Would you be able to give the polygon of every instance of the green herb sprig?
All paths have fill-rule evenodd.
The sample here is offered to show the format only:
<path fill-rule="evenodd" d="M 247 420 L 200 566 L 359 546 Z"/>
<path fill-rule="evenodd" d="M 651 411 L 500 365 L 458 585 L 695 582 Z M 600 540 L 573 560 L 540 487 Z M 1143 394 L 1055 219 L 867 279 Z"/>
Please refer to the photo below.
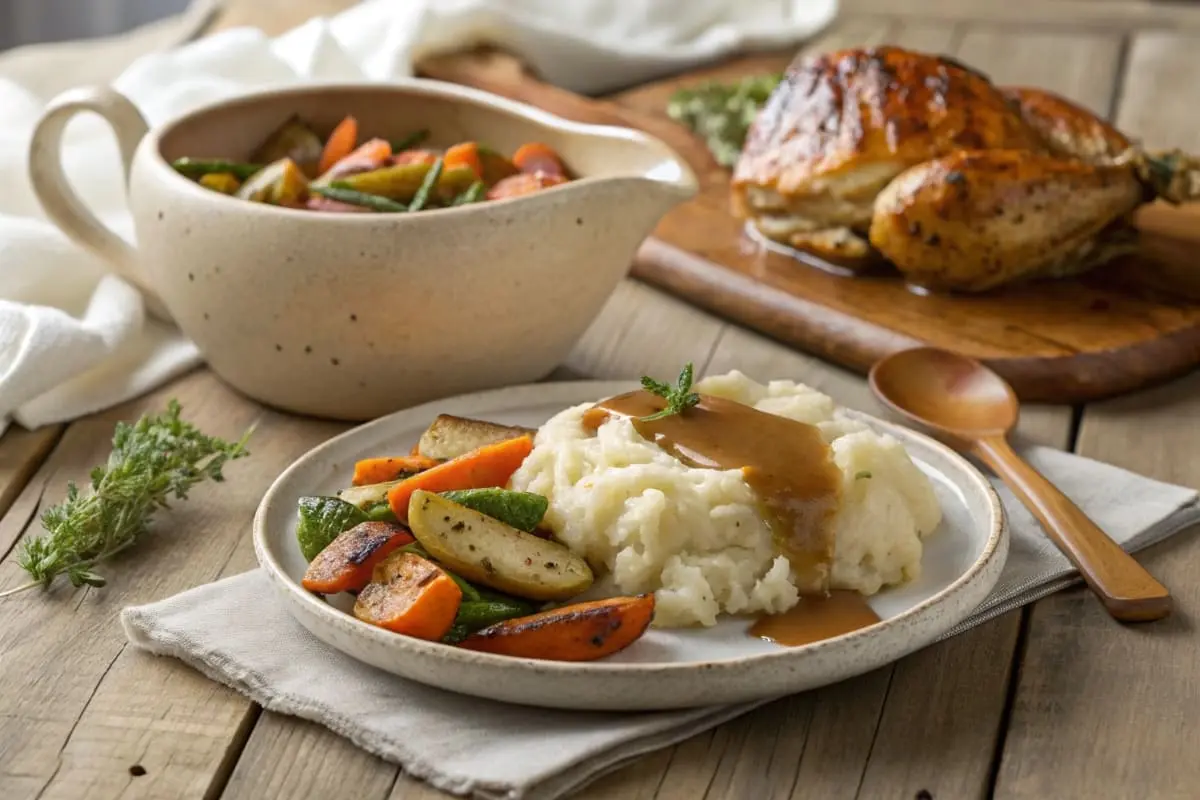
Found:
<path fill-rule="evenodd" d="M 667 115 L 702 138 L 717 162 L 724 167 L 732 167 L 738 159 L 750 127 L 762 107 L 781 81 L 782 74 L 774 73 L 749 76 L 730 83 L 712 81 L 676 91 L 667 102 Z"/>
<path fill-rule="evenodd" d="M 660 411 L 639 419 L 643 422 L 653 421 L 677 414 L 683 414 L 686 410 L 699 404 L 701 398 L 699 394 L 691 391 L 694 375 L 694 369 L 693 364 L 689 362 L 683 368 L 674 387 L 669 384 L 661 382 L 647 376 L 641 377 L 641 382 L 645 390 L 661 397 L 667 401 L 667 406 Z"/>
<path fill-rule="evenodd" d="M 248 456 L 245 446 L 254 429 L 249 430 L 235 443 L 208 436 L 180 417 L 181 405 L 172 399 L 165 413 L 157 416 L 145 415 L 133 424 L 119 423 L 115 427 L 112 451 L 106 464 L 92 469 L 89 488 L 81 492 L 74 482 L 68 483 L 66 500 L 44 511 L 41 518 L 45 534 L 25 539 L 17 561 L 33 580 L 0 594 L 2 598 L 40 586 L 47 589 L 58 576 L 65 574 L 73 586 L 103 586 L 106 580 L 94 571 L 95 565 L 136 544 L 145 534 L 156 510 L 169 507 L 168 499 L 186 500 L 189 489 L 206 480 L 223 481 L 222 469 L 227 461 Z"/>

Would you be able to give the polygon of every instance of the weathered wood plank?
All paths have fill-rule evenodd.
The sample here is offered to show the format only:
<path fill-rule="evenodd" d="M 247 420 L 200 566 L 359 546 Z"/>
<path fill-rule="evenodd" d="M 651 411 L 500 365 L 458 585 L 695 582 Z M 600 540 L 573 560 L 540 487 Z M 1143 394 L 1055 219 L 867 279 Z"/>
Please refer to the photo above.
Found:
<path fill-rule="evenodd" d="M 42 464 L 51 453 L 66 427 L 62 425 L 49 425 L 35 431 L 28 431 L 16 426 L 11 427 L 0 439 L 0 518 L 4 517 L 12 507 Z M 18 533 L 0 523 L 0 556 L 6 553 L 15 541 Z"/>
<path fill-rule="evenodd" d="M 1156 547 L 1138 558 L 1173 591 L 1177 612 L 1168 620 L 1141 627 L 1118 625 L 1109 618 L 1089 592 L 1075 589 L 1037 603 L 1031 616 L 1027 644 L 996 788 L 1000 798 L 1140 796 L 1170 798 L 1193 797 L 1200 773 L 1193 746 L 1200 710 L 1200 686 L 1195 679 L 1200 650 L 1192 621 L 1200 610 L 1200 539 L 1192 531 Z M 1078 452 L 1155 478 L 1200 487 L 1200 464 L 1195 457 L 1200 441 L 1196 426 L 1183 423 L 1200 418 L 1200 373 L 1166 386 L 1086 408 L 1077 444 Z M 1139 34 L 1132 43 L 1117 121 L 1124 130 L 1153 144 L 1200 148 L 1200 119 L 1193 108 L 1178 100 L 1200 81 L 1199 34 Z"/>
<path fill-rule="evenodd" d="M 103 589 L 76 591 L 61 586 L 44 596 L 32 591 L 0 602 L 0 718 L 0 796 L 56 798 L 161 797 L 200 797 L 222 770 L 228 751 L 251 709 L 250 703 L 168 659 L 157 659 L 129 650 L 116 616 L 123 606 L 151 601 L 254 565 L 248 525 L 263 491 L 281 467 L 343 426 L 291 419 L 267 411 L 230 391 L 203 371 L 147 397 L 71 425 L 56 450 L 16 502 L 3 524 L 16 527 L 32 520 L 37 509 L 61 498 L 67 478 L 83 482 L 90 468 L 108 456 L 113 422 L 163 407 L 168 397 L 178 397 L 186 415 L 205 431 L 232 437 L 259 419 L 250 459 L 230 464 L 225 485 L 199 487 L 188 502 L 161 516 L 152 534 L 134 550 L 99 569 L 111 581 Z M 11 552 L 0 567 L 0 589 L 22 581 Z M 145 774 L 130 774 L 136 764 Z"/>

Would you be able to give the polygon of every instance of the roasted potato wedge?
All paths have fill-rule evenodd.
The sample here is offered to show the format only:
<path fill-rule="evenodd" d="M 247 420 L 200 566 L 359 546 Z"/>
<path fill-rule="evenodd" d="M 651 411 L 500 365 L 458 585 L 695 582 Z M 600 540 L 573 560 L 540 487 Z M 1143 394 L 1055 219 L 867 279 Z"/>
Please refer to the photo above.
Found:
<path fill-rule="evenodd" d="M 561 600 L 575 596 L 590 587 L 594 578 L 588 563 L 561 544 L 520 531 L 504 523 L 432 493 L 419 490 L 412 495 L 408 511 L 408 522 L 414 536 L 432 557 L 468 581 L 520 597 L 537 600 Z"/>
<path fill-rule="evenodd" d="M 458 457 L 486 445 L 520 436 L 536 434 L 536 430 L 515 426 L 505 426 L 481 420 L 444 415 L 439 415 L 421 437 L 417 448 L 419 455 L 434 459 L 446 460 Z"/>

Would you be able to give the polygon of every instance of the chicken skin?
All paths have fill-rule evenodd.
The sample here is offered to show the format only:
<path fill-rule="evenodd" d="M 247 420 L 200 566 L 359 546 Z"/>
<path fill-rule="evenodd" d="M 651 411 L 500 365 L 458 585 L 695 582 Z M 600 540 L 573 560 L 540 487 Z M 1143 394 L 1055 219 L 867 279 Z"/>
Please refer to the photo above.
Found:
<path fill-rule="evenodd" d="M 766 237 L 855 270 L 890 261 L 911 283 L 938 290 L 981 291 L 1019 280 L 1075 274 L 1129 251 L 1137 244 L 1129 219 L 1136 208 L 1158 196 L 1173 202 L 1198 197 L 1198 163 L 1180 153 L 1146 155 L 1117 130 L 1088 111 L 1053 94 L 1038 89 L 997 87 L 985 76 L 950 59 L 891 47 L 845 50 L 801 59 L 793 64 L 752 125 L 733 175 L 733 207 Z"/>

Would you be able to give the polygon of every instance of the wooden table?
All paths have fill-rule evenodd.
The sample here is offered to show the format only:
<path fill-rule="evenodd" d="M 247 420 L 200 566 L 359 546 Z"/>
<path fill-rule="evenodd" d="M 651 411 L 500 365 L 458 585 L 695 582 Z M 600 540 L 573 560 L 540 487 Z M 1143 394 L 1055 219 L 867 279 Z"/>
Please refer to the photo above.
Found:
<path fill-rule="evenodd" d="M 1171 620 L 1146 628 L 1119 628 L 1083 590 L 1066 591 L 855 680 L 780 701 L 613 774 L 579 795 L 585 798 L 657 798 L 664 800 L 791 798 L 1191 798 L 1200 796 L 1200 644 L 1190 619 L 1200 606 L 1200 538 L 1184 534 L 1146 553 L 1143 560 L 1174 590 L 1179 610 Z M 0 799 L 162 798 L 415 800 L 442 796 L 316 725 L 269 713 L 171 660 L 153 658 L 127 647 L 117 619 L 119 610 L 254 567 L 249 521 L 263 491 L 285 464 L 343 427 L 270 412 L 230 391 L 206 371 L 199 371 L 150 396 L 67 426 L 7 433 L 0 442 L 0 589 L 19 583 L 15 544 L 38 527 L 37 513 L 106 456 L 113 423 L 180 398 L 186 414 L 210 432 L 231 436 L 257 421 L 252 458 L 231 467 L 226 487 L 199 491 L 177 511 L 162 518 L 146 544 L 123 558 L 107 588 L 22 595 L 0 604 Z M 1200 149 L 1200 5 L 1123 0 L 843 0 L 843 21 L 814 47 L 885 41 L 953 53 L 1004 82 L 1042 84 L 1111 115 L 1125 130 L 1150 142 Z M 755 376 L 802 379 L 854 408 L 874 409 L 863 379 L 734 327 L 634 282 L 625 282 L 575 350 L 565 368 L 597 379 L 671 373 L 689 359 L 708 372 L 738 368 Z M 1030 408 L 1020 424 L 1024 436 L 1161 479 L 1200 485 L 1200 374 L 1167 386 L 1087 408 Z M 348 4 L 346 0 L 243 0 L 233 3 L 218 25 L 253 23 L 275 32 Z"/>

